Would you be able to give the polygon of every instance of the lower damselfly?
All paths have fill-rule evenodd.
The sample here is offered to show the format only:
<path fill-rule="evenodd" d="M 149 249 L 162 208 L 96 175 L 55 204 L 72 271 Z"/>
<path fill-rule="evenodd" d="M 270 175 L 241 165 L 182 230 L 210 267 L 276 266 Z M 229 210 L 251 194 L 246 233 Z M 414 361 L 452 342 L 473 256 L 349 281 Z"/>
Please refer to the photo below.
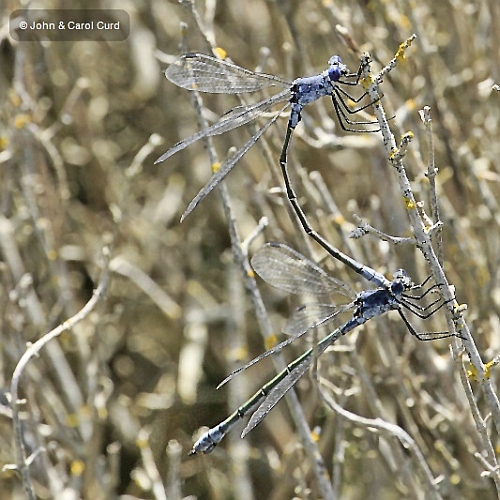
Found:
<path fill-rule="evenodd" d="M 285 326 L 284 330 L 290 337 L 251 361 L 243 367 L 235 371 L 221 383 L 219 387 L 229 381 L 233 376 L 264 358 L 280 350 L 310 330 L 330 322 L 340 314 L 352 310 L 351 318 L 293 361 L 282 371 L 266 384 L 226 419 L 202 435 L 193 446 L 190 454 L 210 453 L 239 420 L 252 414 L 242 434 L 242 438 L 262 421 L 271 410 L 306 372 L 311 365 L 315 355 L 319 356 L 332 344 L 341 337 L 371 319 L 392 310 L 397 311 L 411 334 L 421 341 L 434 340 L 449 337 L 449 332 L 418 333 L 406 317 L 404 311 L 408 311 L 422 318 L 428 318 L 445 304 L 439 299 L 426 306 L 421 306 L 417 304 L 433 287 L 418 295 L 412 295 L 413 291 L 422 289 L 424 285 L 414 285 L 405 271 L 401 269 L 395 272 L 392 280 L 388 280 L 374 270 L 351 259 L 359 269 L 363 269 L 363 275 L 379 285 L 375 288 L 355 294 L 345 283 L 332 277 L 311 261 L 296 251 L 283 244 L 272 242 L 261 247 L 254 255 L 251 261 L 253 268 L 262 279 L 282 291 L 304 295 L 313 298 L 315 302 L 302 305 L 295 312 Z M 341 296 L 348 300 L 344 305 L 338 305 L 331 299 L 335 295 Z"/>

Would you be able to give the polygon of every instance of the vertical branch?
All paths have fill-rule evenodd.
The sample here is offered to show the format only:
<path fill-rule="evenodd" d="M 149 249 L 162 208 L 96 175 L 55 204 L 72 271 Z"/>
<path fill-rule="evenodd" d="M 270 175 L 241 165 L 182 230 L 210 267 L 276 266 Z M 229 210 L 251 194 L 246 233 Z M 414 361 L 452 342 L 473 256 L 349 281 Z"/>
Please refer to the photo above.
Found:
<path fill-rule="evenodd" d="M 371 74 L 370 62 L 368 54 L 363 55 L 364 66 L 363 71 L 369 94 L 374 102 L 373 108 L 382 132 L 384 148 L 390 162 L 397 172 L 400 187 L 407 209 L 409 219 L 412 226 L 416 245 L 422 253 L 429 265 L 435 280 L 440 286 L 440 292 L 447 305 L 446 309 L 448 322 L 451 332 L 456 328 L 463 342 L 465 348 L 482 384 L 483 391 L 488 402 L 496 429 L 500 433 L 500 402 L 487 373 L 476 345 L 463 316 L 464 307 L 460 307 L 456 303 L 454 294 L 432 245 L 429 233 L 417 210 L 417 204 L 408 178 L 403 160 L 408 146 L 413 135 L 411 132 L 404 135 L 398 148 L 395 138 L 390 130 L 386 115 L 379 97 L 378 84 L 381 80 L 381 76 L 387 73 L 387 68 L 398 61 L 404 58 L 404 51 L 415 37 L 413 36 L 401 45 L 397 55 L 381 73 L 375 79 Z M 458 356 L 458 348 L 457 341 L 453 341 L 454 355 Z"/>
<path fill-rule="evenodd" d="M 438 170 L 435 165 L 435 158 L 433 134 L 432 122 L 430 114 L 431 107 L 426 106 L 419 112 L 425 127 L 429 153 L 428 168 L 426 175 L 429 180 L 430 188 L 430 199 L 431 209 L 433 216 L 433 223 L 437 225 L 440 221 L 440 217 L 436 186 L 436 177 Z M 439 228 L 436 235 L 437 254 L 439 263 L 443 267 L 443 246 L 441 229 Z"/>
<path fill-rule="evenodd" d="M 167 446 L 167 455 L 169 462 L 168 477 L 167 475 L 166 486 L 167 498 L 170 500 L 181 500 L 183 497 L 181 487 L 181 477 L 180 473 L 182 449 L 181 445 L 175 440 L 170 440 Z"/>
<path fill-rule="evenodd" d="M 231 312 L 226 321 L 225 349 L 229 353 L 227 366 L 228 372 L 232 372 L 236 367 L 234 362 L 241 357 L 233 354 L 246 352 L 244 335 L 245 325 L 245 306 L 246 299 L 240 274 L 242 269 L 231 261 L 226 264 L 226 285 L 230 299 L 229 305 Z M 230 453 L 234 461 L 232 469 L 233 482 L 235 486 L 235 496 L 242 500 L 250 500 L 255 497 L 255 493 L 250 476 L 249 459 L 251 451 L 248 441 L 240 438 L 235 432 L 228 435 Z M 241 403 L 241 394 L 247 394 L 247 386 L 245 377 L 236 377 L 228 387 L 228 400 L 231 408 L 238 407 Z M 241 246 L 246 247 L 245 242 Z"/>

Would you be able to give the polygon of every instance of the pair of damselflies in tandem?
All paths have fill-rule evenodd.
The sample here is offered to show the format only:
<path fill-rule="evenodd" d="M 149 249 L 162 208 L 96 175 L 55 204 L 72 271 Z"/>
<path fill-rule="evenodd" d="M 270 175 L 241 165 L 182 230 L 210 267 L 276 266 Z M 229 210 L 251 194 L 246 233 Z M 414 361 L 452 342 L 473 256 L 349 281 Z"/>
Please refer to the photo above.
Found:
<path fill-rule="evenodd" d="M 210 453 L 231 429 L 244 417 L 252 415 L 242 433 L 242 438 L 257 426 L 307 371 L 315 358 L 320 356 L 331 345 L 341 337 L 371 319 L 392 310 L 397 311 L 411 334 L 421 341 L 441 339 L 452 335 L 448 332 L 435 332 L 417 333 L 404 312 L 412 313 L 422 319 L 427 319 L 441 308 L 446 302 L 439 298 L 424 306 L 419 303 L 428 293 L 436 289 L 439 285 L 426 286 L 429 278 L 419 285 L 414 285 L 406 272 L 401 269 L 395 272 L 393 279 L 389 280 L 375 270 L 352 259 L 333 246 L 328 247 L 330 254 L 347 265 L 377 287 L 356 294 L 343 282 L 332 277 L 311 261 L 286 245 L 279 243 L 268 243 L 259 249 L 251 259 L 252 267 L 264 281 L 285 292 L 304 295 L 313 298 L 314 302 L 304 304 L 297 309 L 285 326 L 284 331 L 289 337 L 229 375 L 219 386 L 223 385 L 237 374 L 270 355 L 279 351 L 309 331 L 333 321 L 339 314 L 352 310 L 352 315 L 348 320 L 298 357 L 236 410 L 226 419 L 203 434 L 194 445 L 189 454 Z M 335 295 L 343 297 L 345 304 L 339 305 L 331 299 Z"/>
<path fill-rule="evenodd" d="M 405 270 L 398 270 L 391 281 L 371 268 L 361 264 L 332 246 L 310 226 L 304 213 L 298 203 L 287 172 L 287 153 L 293 132 L 300 121 L 303 107 L 321 97 L 331 96 L 341 129 L 354 132 L 374 132 L 380 129 L 348 128 L 354 126 L 374 125 L 374 122 L 351 121 L 348 116 L 366 109 L 372 102 L 353 110 L 345 103 L 345 97 L 358 104 L 365 97 L 365 93 L 355 100 L 340 85 L 358 85 L 363 67 L 351 74 L 338 55 L 329 60 L 329 68 L 322 73 L 290 82 L 275 76 L 253 72 L 230 63 L 207 55 L 193 53 L 180 56 L 165 72 L 167 78 L 180 87 L 204 92 L 236 94 L 261 90 L 267 87 L 283 88 L 281 92 L 254 104 L 238 106 L 221 117 L 216 123 L 177 143 L 156 161 L 161 162 L 200 139 L 221 134 L 257 119 L 276 105 L 288 101 L 237 152 L 224 163 L 188 206 L 181 221 L 213 190 L 263 134 L 290 107 L 290 114 L 280 159 L 287 195 L 306 233 L 318 242 L 330 255 L 344 263 L 377 287 L 354 294 L 347 285 L 331 277 L 315 264 L 287 246 L 277 243 L 267 244 L 252 257 L 253 268 L 265 281 L 284 291 L 312 296 L 316 302 L 301 306 L 288 322 L 284 330 L 290 337 L 229 375 L 220 385 L 225 384 L 236 374 L 272 354 L 277 352 L 310 330 L 328 323 L 342 313 L 353 310 L 351 318 L 297 358 L 225 420 L 203 434 L 189 453 L 209 453 L 242 418 L 252 415 L 242 434 L 242 438 L 262 421 L 271 410 L 306 372 L 311 365 L 315 355 L 319 356 L 339 338 L 371 319 L 391 310 L 397 311 L 411 334 L 421 340 L 432 340 L 450 336 L 449 332 L 418 333 L 406 317 L 404 310 L 426 320 L 446 303 L 439 298 L 424 307 L 418 302 L 439 285 L 431 286 L 424 290 L 427 280 L 420 285 L 414 285 Z M 331 298 L 336 294 L 348 299 L 347 303 L 338 306 Z"/>
<path fill-rule="evenodd" d="M 186 89 L 209 93 L 238 94 L 259 91 L 273 86 L 281 91 L 256 103 L 238 106 L 226 113 L 214 124 L 177 143 L 157 159 L 155 163 L 162 162 L 200 139 L 221 134 L 229 131 L 255 120 L 271 110 L 274 106 L 287 101 L 251 138 L 220 166 L 207 183 L 190 203 L 181 218 L 181 223 L 194 209 L 224 178 L 233 168 L 243 156 L 277 120 L 290 107 L 286 133 L 280 157 L 280 163 L 286 167 L 287 152 L 290 144 L 293 131 L 301 120 L 303 108 L 308 104 L 326 96 L 331 97 L 339 124 L 343 130 L 353 132 L 377 132 L 380 128 L 372 128 L 377 122 L 367 121 L 353 121 L 347 116 L 360 112 L 370 106 L 373 102 L 351 109 L 344 100 L 348 99 L 356 105 L 367 96 L 366 92 L 356 98 L 351 96 L 342 86 L 357 86 L 361 77 L 363 66 L 361 65 L 356 73 L 351 73 L 338 55 L 330 57 L 328 69 L 319 74 L 290 81 L 271 75 L 251 71 L 224 60 L 200 53 L 189 53 L 181 56 L 172 63 L 165 72 L 166 78 L 178 86 Z M 367 129 L 363 126 L 373 126 Z"/>

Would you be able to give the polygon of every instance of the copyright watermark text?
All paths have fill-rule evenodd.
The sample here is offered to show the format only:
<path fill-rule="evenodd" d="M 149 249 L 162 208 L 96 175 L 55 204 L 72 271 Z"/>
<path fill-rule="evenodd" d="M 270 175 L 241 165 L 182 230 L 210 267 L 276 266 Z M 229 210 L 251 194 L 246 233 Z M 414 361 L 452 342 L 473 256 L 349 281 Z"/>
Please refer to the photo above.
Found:
<path fill-rule="evenodd" d="M 123 41 L 128 37 L 130 30 L 130 19 L 127 11 L 116 9 L 82 9 L 74 10 L 52 9 L 43 10 L 39 9 L 15 10 L 10 16 L 9 25 L 10 34 L 16 41 L 33 41 L 37 40 L 62 41 Z"/>

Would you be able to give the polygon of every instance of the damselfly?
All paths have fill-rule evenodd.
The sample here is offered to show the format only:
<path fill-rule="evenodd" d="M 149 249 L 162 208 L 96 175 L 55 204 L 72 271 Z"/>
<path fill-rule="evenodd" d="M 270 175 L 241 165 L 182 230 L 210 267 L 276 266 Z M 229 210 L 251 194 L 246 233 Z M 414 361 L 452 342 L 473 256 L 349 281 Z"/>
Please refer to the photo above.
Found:
<path fill-rule="evenodd" d="M 280 109 L 233 155 L 219 168 L 191 202 L 182 217 L 181 221 L 214 189 L 244 155 L 288 107 L 290 111 L 285 139 L 279 161 L 285 161 L 293 131 L 300 121 L 303 108 L 308 104 L 324 96 L 331 96 L 341 129 L 353 132 L 375 132 L 380 129 L 349 128 L 353 126 L 372 125 L 377 122 L 367 122 L 351 121 L 348 116 L 366 109 L 372 102 L 354 109 L 350 108 L 344 100 L 346 98 L 357 104 L 366 96 L 366 92 L 356 99 L 343 89 L 341 85 L 356 86 L 360 81 L 362 65 L 356 73 L 350 72 L 339 56 L 335 55 L 330 58 L 328 69 L 319 74 L 290 81 L 271 75 L 251 71 L 224 60 L 200 53 L 189 53 L 181 56 L 174 61 L 165 72 L 166 77 L 173 83 L 185 89 L 211 93 L 237 94 L 257 91 L 269 87 L 275 87 L 282 90 L 277 94 L 253 104 L 238 106 L 226 113 L 214 124 L 177 143 L 157 159 L 155 163 L 161 162 L 200 139 L 209 136 L 215 136 L 234 129 L 256 119 L 279 103 L 288 102 Z"/>
<path fill-rule="evenodd" d="M 439 300 L 423 307 L 415 303 L 422 299 L 433 287 L 419 295 L 411 295 L 412 290 L 422 289 L 423 285 L 414 285 L 405 270 L 397 270 L 391 282 L 368 266 L 364 266 L 349 258 L 366 278 L 376 284 L 377 288 L 354 294 L 346 284 L 330 276 L 315 264 L 299 253 L 283 244 L 277 243 L 268 243 L 257 251 L 251 261 L 253 268 L 262 279 L 279 289 L 291 293 L 305 294 L 314 297 L 317 302 L 300 306 L 288 322 L 284 330 L 290 337 L 264 353 L 230 375 L 220 385 L 225 383 L 242 370 L 246 369 L 267 356 L 280 350 L 313 328 L 326 324 L 345 311 L 353 310 L 351 318 L 293 361 L 280 373 L 260 389 L 246 402 L 226 419 L 203 434 L 193 447 L 190 454 L 203 453 L 210 453 L 239 420 L 251 414 L 251 418 L 242 433 L 242 438 L 264 419 L 269 412 L 295 384 L 311 365 L 314 351 L 318 357 L 333 343 L 342 336 L 371 319 L 391 310 L 397 311 L 411 334 L 420 340 L 432 340 L 449 337 L 449 332 L 418 333 L 405 316 L 404 309 L 424 319 L 429 317 L 442 307 L 443 303 Z M 332 302 L 332 294 L 341 295 L 349 300 L 345 305 L 337 305 Z"/>

